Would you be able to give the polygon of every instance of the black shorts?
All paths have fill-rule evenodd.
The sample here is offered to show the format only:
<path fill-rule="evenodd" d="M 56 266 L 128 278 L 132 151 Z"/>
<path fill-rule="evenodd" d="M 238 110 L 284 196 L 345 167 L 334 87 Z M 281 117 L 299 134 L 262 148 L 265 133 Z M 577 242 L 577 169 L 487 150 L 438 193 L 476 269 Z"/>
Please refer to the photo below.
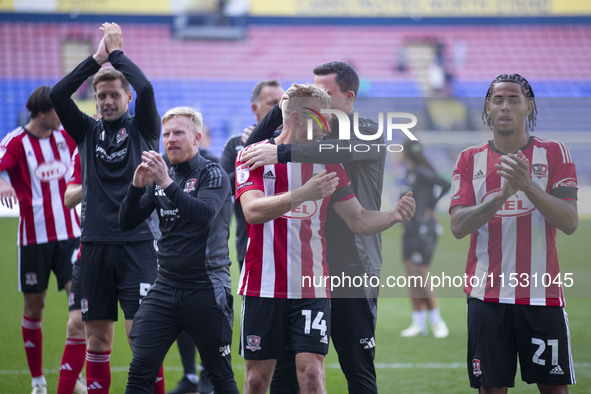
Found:
<path fill-rule="evenodd" d="M 330 300 L 325 298 L 311 299 L 288 299 L 264 298 L 244 296 L 242 307 L 241 336 L 240 353 L 246 360 L 255 360 L 278 359 L 287 350 L 297 353 L 312 353 L 324 355 L 328 353 L 330 329 Z"/>
<path fill-rule="evenodd" d="M 404 231 L 403 240 L 403 256 L 405 261 L 411 261 L 412 263 L 430 265 L 432 256 L 439 234 L 442 232 L 441 225 L 434 220 L 431 219 L 420 225 L 416 229 Z"/>
<path fill-rule="evenodd" d="M 143 301 L 135 317 L 130 336 L 133 346 L 133 358 L 129 369 L 128 391 L 139 392 L 152 392 L 154 381 L 165 357 L 170 347 L 183 329 L 189 334 L 199 351 L 201 359 L 216 391 L 221 393 L 238 392 L 231 363 L 231 349 L 233 318 L 233 301 L 231 290 L 212 279 L 213 288 L 195 288 L 183 289 L 157 281 Z"/>
<path fill-rule="evenodd" d="M 98 320 L 111 320 L 116 321 L 118 317 L 117 301 L 119 301 L 126 320 L 132 320 L 142 300 L 155 280 L 157 272 L 157 259 L 152 240 L 140 242 L 133 242 L 125 244 L 115 244 L 83 243 L 82 249 L 81 286 L 81 309 L 83 321 Z"/>
<path fill-rule="evenodd" d="M 468 370 L 471 387 L 513 387 L 517 364 L 517 356 L 519 356 L 522 380 L 528 383 L 540 383 L 550 385 L 566 385 L 575 383 L 574 368 L 571 351 L 567 312 L 561 307 L 520 305 L 483 302 L 477 299 L 468 298 Z"/>
<path fill-rule="evenodd" d="M 81 299 L 80 288 L 81 260 L 77 259 L 73 266 L 72 271 L 72 281 L 68 301 L 69 311 L 77 310 L 81 310 Z"/>
<path fill-rule="evenodd" d="M 43 292 L 47 289 L 51 271 L 53 271 L 57 279 L 58 289 L 61 290 L 72 279 L 72 266 L 76 259 L 76 256 L 80 242 L 79 238 L 73 238 L 71 239 L 18 247 L 19 291 L 25 293 L 39 293 Z"/>

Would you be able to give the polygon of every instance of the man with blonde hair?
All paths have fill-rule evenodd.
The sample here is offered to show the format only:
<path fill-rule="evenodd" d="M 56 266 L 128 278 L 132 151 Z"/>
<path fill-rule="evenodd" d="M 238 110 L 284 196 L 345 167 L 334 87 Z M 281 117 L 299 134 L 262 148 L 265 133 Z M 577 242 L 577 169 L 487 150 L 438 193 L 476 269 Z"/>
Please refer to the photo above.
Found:
<path fill-rule="evenodd" d="M 155 284 L 144 299 L 136 315 L 130 336 L 133 347 L 133 357 L 130 367 L 126 393 L 151 393 L 158 370 L 172 344 L 182 330 L 189 334 L 198 348 L 204 365 L 217 393 L 238 393 L 231 362 L 231 347 L 233 316 L 228 242 L 231 213 L 230 185 L 227 175 L 219 165 L 202 157 L 198 152 L 203 124 L 202 115 L 189 107 L 174 107 L 162 117 L 163 139 L 166 158 L 152 150 L 143 152 L 143 162 L 137 168 L 119 213 L 119 223 L 123 231 L 130 231 L 140 224 L 155 210 L 159 217 L 161 236 L 158 243 L 159 272 Z"/>
<path fill-rule="evenodd" d="M 245 360 L 245 394 L 265 393 L 269 386 L 276 362 L 286 349 L 295 353 L 298 382 L 302 393 L 325 393 L 323 364 L 328 348 L 330 329 L 330 293 L 327 283 L 328 271 L 324 233 L 327 211 L 330 205 L 355 234 L 370 234 L 380 232 L 398 223 L 410 220 L 414 213 L 414 200 L 411 193 L 402 197 L 393 212 L 366 211 L 354 196 L 344 169 L 340 164 L 284 163 L 265 165 L 251 170 L 248 165 L 242 163 L 242 157 L 251 147 L 247 147 L 238 155 L 236 163 L 236 195 L 242 205 L 247 223 L 249 242 L 239 284 L 239 294 L 243 295 L 241 338 L 241 353 Z M 284 129 L 278 137 L 258 144 L 303 143 L 322 138 L 328 131 L 315 122 L 308 127 L 312 115 L 330 106 L 330 97 L 321 87 L 295 84 L 286 93 L 288 98 L 282 101 Z"/>

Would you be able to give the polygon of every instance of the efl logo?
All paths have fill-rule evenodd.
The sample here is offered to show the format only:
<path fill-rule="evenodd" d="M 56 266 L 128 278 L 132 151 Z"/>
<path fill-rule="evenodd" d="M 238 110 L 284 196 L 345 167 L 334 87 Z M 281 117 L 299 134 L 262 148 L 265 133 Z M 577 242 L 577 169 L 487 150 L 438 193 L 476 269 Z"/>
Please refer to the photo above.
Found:
<path fill-rule="evenodd" d="M 324 126 L 328 131 L 328 124 L 322 114 L 332 114 L 336 116 L 339 124 L 338 137 L 339 140 L 351 140 L 351 126 L 349 116 L 342 111 L 334 109 L 321 109 L 320 113 L 310 108 L 304 107 L 313 112 L 307 114 L 314 118 L 307 121 L 307 136 L 308 140 L 314 140 L 313 129 L 313 120 L 322 128 Z M 417 125 L 417 119 L 415 115 L 404 112 L 387 112 L 386 140 L 391 141 L 392 139 L 393 131 L 401 130 L 410 140 L 418 140 L 409 129 Z M 377 141 L 384 135 L 384 112 L 378 112 L 378 129 L 375 134 L 364 134 L 359 131 L 359 114 L 354 111 L 353 118 L 353 130 L 354 134 L 359 140 L 366 141 Z M 373 144 L 357 144 L 347 147 L 348 151 L 362 152 L 367 152 L 371 149 L 377 148 L 379 152 L 383 148 L 390 152 L 401 152 L 403 149 L 402 145 L 396 144 L 372 143 Z M 320 144 L 319 150 L 342 150 L 344 149 L 333 144 Z M 394 123 L 394 119 L 402 119 L 410 120 L 410 122 L 404 123 Z"/>

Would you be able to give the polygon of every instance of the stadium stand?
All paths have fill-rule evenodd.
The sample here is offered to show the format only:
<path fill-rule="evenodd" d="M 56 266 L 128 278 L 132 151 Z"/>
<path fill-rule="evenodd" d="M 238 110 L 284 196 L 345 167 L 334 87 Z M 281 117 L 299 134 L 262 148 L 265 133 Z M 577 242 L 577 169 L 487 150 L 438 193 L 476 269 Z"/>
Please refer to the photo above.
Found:
<path fill-rule="evenodd" d="M 401 71 L 396 68 L 396 50 L 405 46 L 441 44 L 443 66 L 453 73 L 453 94 L 457 97 L 481 97 L 490 79 L 501 72 L 517 70 L 535 83 L 538 97 L 591 97 L 591 25 L 538 25 L 480 26 L 472 25 L 450 26 L 358 26 L 354 29 L 344 26 L 250 25 L 244 41 L 176 40 L 170 23 L 123 23 L 125 31 L 125 49 L 136 61 L 154 83 L 160 113 L 175 105 L 193 105 L 202 111 L 213 132 L 213 146 L 218 152 L 228 135 L 253 122 L 248 103 L 251 86 L 262 78 L 277 78 L 287 84 L 293 81 L 303 82 L 310 80 L 313 66 L 325 61 L 340 59 L 353 63 L 363 77 L 361 95 L 372 97 L 421 97 L 424 93 L 424 78 L 419 67 L 433 60 L 433 51 L 407 51 L 409 67 Z M 69 68 L 64 42 L 88 42 L 93 49 L 99 37 L 95 23 L 73 23 L 18 21 L 0 23 L 0 87 L 3 93 L 0 99 L 0 134 L 4 134 L 17 126 L 17 117 L 31 91 L 41 83 L 54 84 Z M 561 128 L 572 129 L 563 119 L 577 119 L 563 116 L 549 123 L 539 122 L 545 128 L 554 130 L 557 123 Z M 465 52 L 461 62 L 454 58 L 454 46 L 460 42 Z M 582 114 L 565 101 L 556 102 L 570 114 Z M 470 115 L 477 120 L 481 108 L 474 108 Z M 472 120 L 469 125 L 476 128 L 482 127 Z M 510 51 L 513 56 L 498 56 Z"/>

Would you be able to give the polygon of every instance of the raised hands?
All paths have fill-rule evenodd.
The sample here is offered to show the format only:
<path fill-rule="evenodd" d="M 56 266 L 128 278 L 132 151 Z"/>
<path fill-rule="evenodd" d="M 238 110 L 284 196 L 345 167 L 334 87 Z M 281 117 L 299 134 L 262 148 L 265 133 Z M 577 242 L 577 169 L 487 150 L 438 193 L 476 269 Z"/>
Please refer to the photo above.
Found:
<path fill-rule="evenodd" d="M 118 49 L 121 49 L 123 42 L 121 28 L 117 24 L 113 23 L 105 23 L 99 28 L 103 33 L 104 35 L 100 42 L 96 52 L 93 56 L 94 60 L 100 65 L 102 65 L 108 61 L 108 57 L 111 52 Z"/>
<path fill-rule="evenodd" d="M 133 185 L 139 188 L 147 186 L 153 181 L 164 189 L 165 189 L 172 183 L 172 179 L 168 176 L 168 169 L 166 164 L 160 154 L 154 151 L 144 151 L 142 154 L 142 159 L 143 161 L 136 169 L 133 180 Z"/>
<path fill-rule="evenodd" d="M 108 61 L 108 58 L 109 54 L 106 49 L 105 45 L 105 41 L 104 37 L 103 37 L 100 42 L 98 47 L 97 50 L 93 56 L 94 60 L 101 66 Z"/>
<path fill-rule="evenodd" d="M 509 154 L 500 158 L 500 164 L 495 165 L 498 174 L 505 179 L 502 191 L 507 198 L 514 194 L 519 190 L 526 191 L 530 188 L 532 182 L 529 171 L 530 169 L 530 165 L 529 161 L 520 149 L 516 154 Z"/>
<path fill-rule="evenodd" d="M 115 50 L 121 49 L 123 44 L 122 32 L 120 26 L 115 23 L 103 23 L 100 29 L 104 34 L 104 41 L 107 53 L 110 53 Z"/>

